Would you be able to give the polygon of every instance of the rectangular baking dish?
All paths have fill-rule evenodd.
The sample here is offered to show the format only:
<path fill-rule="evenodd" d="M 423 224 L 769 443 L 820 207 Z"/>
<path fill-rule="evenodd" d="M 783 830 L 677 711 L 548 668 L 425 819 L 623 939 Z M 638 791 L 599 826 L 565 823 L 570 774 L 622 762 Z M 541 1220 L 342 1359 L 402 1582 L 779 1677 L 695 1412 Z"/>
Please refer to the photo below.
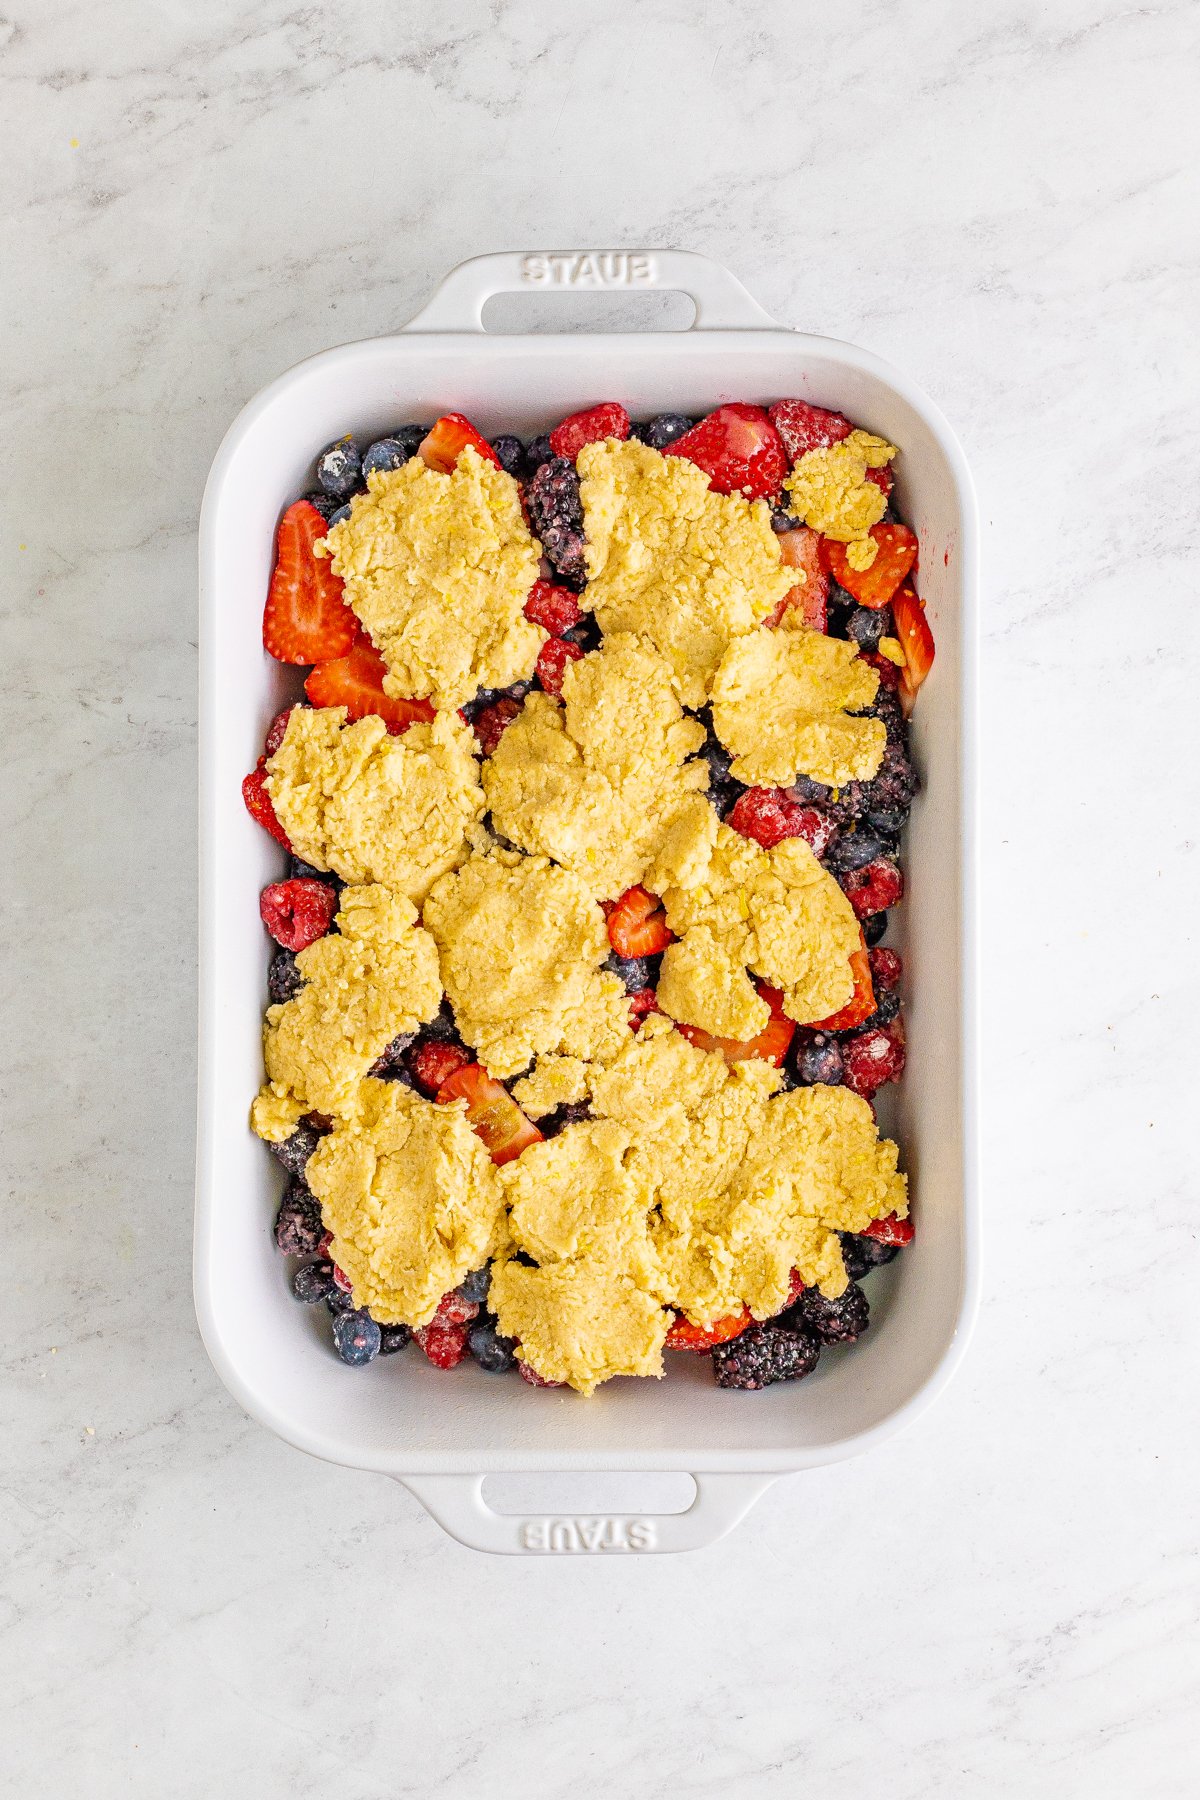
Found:
<path fill-rule="evenodd" d="M 333 1462 L 400 1477 L 459 1541 L 495 1551 L 639 1552 L 694 1547 L 728 1531 L 772 1479 L 860 1452 L 912 1419 L 944 1385 L 962 1354 L 977 1304 L 978 1200 L 975 1111 L 974 785 L 977 529 L 973 488 L 962 452 L 938 410 L 902 375 L 856 347 L 779 328 L 724 268 L 688 252 L 493 254 L 455 268 L 429 305 L 397 335 L 328 350 L 285 373 L 247 405 L 224 438 L 206 486 L 200 528 L 200 1009 L 195 1297 L 202 1337 L 219 1375 L 246 1410 L 296 1447 Z M 914 718 L 914 752 L 924 779 L 907 838 L 908 895 L 891 929 L 907 967 L 908 1069 L 883 1118 L 901 1141 L 919 1231 L 913 1247 L 872 1279 L 872 1330 L 851 1350 L 827 1352 L 813 1378 L 751 1394 L 718 1390 L 701 1358 L 672 1356 L 666 1380 L 612 1382 L 589 1401 L 490 1376 L 470 1364 L 447 1377 L 411 1355 L 352 1371 L 332 1355 L 310 1310 L 295 1305 L 270 1230 L 283 1176 L 246 1124 L 261 1075 L 261 1025 L 269 947 L 258 918 L 258 890 L 281 873 L 279 850 L 243 810 L 239 783 L 256 762 L 270 717 L 295 691 L 295 677 L 262 652 L 261 619 L 278 516 L 306 484 L 313 453 L 346 430 L 367 442 L 398 422 L 462 410 L 486 433 L 541 431 L 572 409 L 617 397 L 635 417 L 668 410 L 697 415 L 729 399 L 768 401 L 788 394 L 834 408 L 899 445 L 897 504 L 920 537 L 920 580 L 938 651 Z M 696 1503 L 682 1514 L 513 1517 L 492 1512 L 481 1493 L 484 1476 L 501 1471 L 688 1471 L 697 1481 Z M 481 309 L 494 293 L 556 289 L 681 290 L 695 301 L 696 324 L 680 332 L 488 336 Z"/>

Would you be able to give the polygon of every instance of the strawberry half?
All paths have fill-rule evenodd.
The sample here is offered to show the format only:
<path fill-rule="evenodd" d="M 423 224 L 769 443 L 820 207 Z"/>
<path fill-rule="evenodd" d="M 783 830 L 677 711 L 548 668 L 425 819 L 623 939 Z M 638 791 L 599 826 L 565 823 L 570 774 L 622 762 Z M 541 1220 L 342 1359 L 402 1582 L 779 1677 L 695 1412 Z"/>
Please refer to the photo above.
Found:
<path fill-rule="evenodd" d="M 891 602 L 896 636 L 904 655 L 905 663 L 901 676 L 901 690 L 910 710 L 917 691 L 926 678 L 933 664 L 935 653 L 934 639 L 926 617 L 924 606 L 911 583 L 904 582 L 894 595 Z"/>
<path fill-rule="evenodd" d="M 912 1221 L 908 1218 L 901 1219 L 893 1213 L 870 1223 L 860 1235 L 869 1237 L 883 1244 L 903 1248 L 912 1242 L 915 1234 Z"/>
<path fill-rule="evenodd" d="M 783 1012 L 781 992 L 760 981 L 755 983 L 759 996 L 766 1001 L 771 1011 L 771 1018 L 767 1026 L 752 1039 L 742 1041 L 713 1036 L 699 1028 L 679 1023 L 676 1029 L 698 1049 L 720 1052 L 729 1064 L 753 1058 L 764 1060 L 777 1067 L 781 1066 L 789 1048 L 797 1025 Z"/>
<path fill-rule="evenodd" d="M 764 409 L 743 403 L 729 403 L 710 414 L 666 448 L 667 456 L 682 456 L 703 470 L 709 477 L 712 490 L 726 495 L 737 491 L 752 499 L 777 494 L 787 471 L 787 458 L 778 434 Z"/>
<path fill-rule="evenodd" d="M 610 438 L 625 440 L 630 436 L 630 418 L 625 408 L 616 402 L 606 402 L 568 416 L 550 434 L 550 445 L 554 454 L 574 462 L 582 448 L 590 443 L 604 441 Z"/>
<path fill-rule="evenodd" d="M 315 556 L 314 545 L 327 534 L 326 520 L 308 500 L 300 500 L 287 509 L 279 525 L 276 543 L 276 558 L 264 611 L 263 646 L 275 659 L 288 664 L 308 665 L 347 653 L 359 633 L 359 622 L 343 599 L 343 580 L 334 573 L 329 560 Z"/>
<path fill-rule="evenodd" d="M 871 974 L 868 951 L 864 939 L 849 960 L 855 986 L 852 997 L 840 1010 L 820 1021 L 813 1022 L 808 1029 L 822 1031 L 839 1031 L 851 1029 L 865 1021 L 877 1009 Z"/>
<path fill-rule="evenodd" d="M 454 468 L 462 451 L 469 446 L 475 450 L 483 460 L 501 468 L 500 460 L 491 446 L 464 415 L 451 413 L 437 419 L 430 431 L 420 444 L 418 454 L 428 467 L 442 473 L 450 473 Z"/>
<path fill-rule="evenodd" d="M 740 1335 L 754 1322 L 751 1313 L 743 1306 L 739 1312 L 718 1318 L 706 1326 L 695 1325 L 680 1314 L 668 1330 L 664 1348 L 704 1354 L 718 1344 L 730 1341 Z"/>
<path fill-rule="evenodd" d="M 645 957 L 657 954 L 674 940 L 659 898 L 640 886 L 633 886 L 608 908 L 607 924 L 609 940 L 619 955 L 626 957 Z"/>
<path fill-rule="evenodd" d="M 877 611 L 886 606 L 912 569 L 917 559 L 918 541 L 915 534 L 905 525 L 883 523 L 871 527 L 870 536 L 878 548 L 875 560 L 867 570 L 859 571 L 848 562 L 847 545 L 825 538 L 822 547 L 822 554 L 828 568 L 840 585 L 862 605 Z"/>
<path fill-rule="evenodd" d="M 439 1105 L 460 1099 L 466 1100 L 466 1116 L 472 1128 L 484 1143 L 494 1163 L 503 1164 L 517 1157 L 528 1145 L 543 1140 L 543 1135 L 528 1118 L 506 1089 L 479 1064 L 471 1063 L 453 1073 L 438 1090 L 436 1098 Z"/>
<path fill-rule="evenodd" d="M 790 460 L 794 463 L 810 451 L 831 446 L 849 436 L 853 428 L 850 422 L 841 414 L 817 407 L 798 399 L 785 399 L 769 407 L 769 417 L 780 437 Z"/>
<path fill-rule="evenodd" d="M 821 560 L 819 534 L 807 526 L 782 534 L 778 538 L 782 564 L 803 571 L 804 577 L 782 600 L 764 622 L 769 627 L 777 626 L 786 612 L 794 607 L 799 611 L 806 626 L 823 633 L 827 631 L 827 606 L 829 587 L 829 575 Z"/>
<path fill-rule="evenodd" d="M 395 698 L 386 694 L 382 684 L 386 669 L 382 658 L 364 635 L 348 654 L 336 659 L 322 662 L 311 671 L 305 682 L 305 691 L 313 705 L 322 707 L 345 706 L 351 722 L 375 713 L 383 719 L 392 734 L 403 733 L 413 722 L 433 720 L 434 708 L 428 699 Z"/>

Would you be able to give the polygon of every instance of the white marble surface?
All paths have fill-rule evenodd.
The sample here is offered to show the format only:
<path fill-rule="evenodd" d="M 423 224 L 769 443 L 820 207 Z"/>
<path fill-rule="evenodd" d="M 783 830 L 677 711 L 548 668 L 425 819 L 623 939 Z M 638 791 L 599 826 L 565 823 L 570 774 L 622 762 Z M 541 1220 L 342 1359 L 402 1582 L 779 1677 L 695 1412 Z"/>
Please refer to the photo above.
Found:
<path fill-rule="evenodd" d="M 719 0 L 316 7 L 7 1 L 0 39 L 6 419 L 3 488 L 4 968 L 5 1360 L 0 1768 L 4 1793 L 286 1797 L 691 1795 L 990 1800 L 1196 1793 L 1197 1575 L 1195 1050 L 1196 605 L 1197 386 L 1195 8 L 1101 0 L 784 7 Z M 565 243 L 681 244 L 726 261 L 780 320 L 864 342 L 910 370 L 956 422 L 976 469 L 985 517 L 984 796 L 986 1303 L 973 1351 L 948 1396 L 913 1430 L 872 1457 L 779 1485 L 726 1545 L 688 1558 L 567 1562 L 485 1560 L 457 1547 L 393 1484 L 313 1463 L 246 1421 L 210 1369 L 193 1328 L 189 1282 L 193 1126 L 195 519 L 209 457 L 242 400 L 304 354 L 406 319 L 449 266 L 473 251 Z"/>

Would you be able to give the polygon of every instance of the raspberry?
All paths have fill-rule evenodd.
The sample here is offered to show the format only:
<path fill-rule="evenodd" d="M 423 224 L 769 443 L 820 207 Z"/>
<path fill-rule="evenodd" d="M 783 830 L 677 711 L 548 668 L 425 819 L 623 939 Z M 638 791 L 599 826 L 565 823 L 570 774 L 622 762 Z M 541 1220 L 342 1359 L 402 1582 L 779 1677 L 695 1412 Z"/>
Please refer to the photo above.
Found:
<path fill-rule="evenodd" d="M 418 1084 L 428 1095 L 433 1096 L 450 1076 L 471 1062 L 471 1056 L 462 1046 L 437 1040 L 427 1040 L 419 1045 L 411 1056 L 410 1065 L 414 1077 Z"/>
<path fill-rule="evenodd" d="M 783 399 L 769 408 L 768 415 L 780 437 L 791 461 L 795 462 L 811 450 L 828 447 L 848 437 L 853 429 L 849 420 L 839 413 L 820 408 L 798 399 Z"/>
<path fill-rule="evenodd" d="M 661 1010 L 658 1005 L 654 988 L 649 987 L 630 994 L 629 1005 L 629 1021 L 632 1030 L 637 1031 L 645 1018 L 650 1014 Z"/>
<path fill-rule="evenodd" d="M 904 892 L 903 876 L 897 864 L 888 857 L 877 857 L 862 868 L 846 874 L 842 879 L 843 889 L 857 917 L 861 920 L 871 914 L 886 911 L 899 902 Z"/>
<path fill-rule="evenodd" d="M 430 1325 L 441 1327 L 457 1326 L 469 1324 L 477 1318 L 480 1308 L 478 1302 L 469 1299 L 456 1290 L 451 1290 L 442 1297 Z"/>
<path fill-rule="evenodd" d="M 901 979 L 903 968 L 902 959 L 896 951 L 887 947 L 879 946 L 870 950 L 869 959 L 873 985 L 877 995 L 882 991 L 887 992 L 894 991 L 898 986 Z"/>
<path fill-rule="evenodd" d="M 899 690 L 901 673 L 898 667 L 888 659 L 876 653 L 863 652 L 860 659 L 867 663 L 876 671 L 882 686 L 895 690 Z"/>
<path fill-rule="evenodd" d="M 494 754 L 505 729 L 518 715 L 522 709 L 519 703 L 511 699 L 505 698 L 482 710 L 473 721 L 473 729 L 483 754 L 487 756 Z"/>
<path fill-rule="evenodd" d="M 242 785 L 242 794 L 245 806 L 252 817 L 282 845 L 290 850 L 291 846 L 286 833 L 276 815 L 271 797 L 266 785 L 265 758 L 260 758 L 256 769 L 244 778 Z"/>
<path fill-rule="evenodd" d="M 630 434 L 630 420 L 626 409 L 618 402 L 606 402 L 571 415 L 560 423 L 550 434 L 550 445 L 555 455 L 573 461 L 587 444 L 611 439 L 626 440 Z"/>
<path fill-rule="evenodd" d="M 536 674 L 544 691 L 556 697 L 561 696 L 565 671 L 568 662 L 581 659 L 585 653 L 578 645 L 560 638 L 550 638 L 542 646 L 537 658 Z"/>
<path fill-rule="evenodd" d="M 524 617 L 557 637 L 579 624 L 583 614 L 576 596 L 568 589 L 540 580 L 535 582 L 524 605 Z"/>
<path fill-rule="evenodd" d="M 522 1379 L 532 1386 L 539 1388 L 558 1388 L 567 1385 L 560 1381 L 544 1379 L 531 1365 L 524 1361 L 518 1361 L 518 1370 Z"/>
<path fill-rule="evenodd" d="M 264 924 L 274 939 L 286 949 L 298 953 L 328 933 L 338 904 L 336 890 L 327 882 L 310 879 L 290 879 L 269 885 L 260 895 L 260 913 Z"/>
<path fill-rule="evenodd" d="M 289 706 L 278 713 L 273 720 L 267 734 L 264 746 L 264 756 L 269 759 L 281 747 L 286 731 L 288 721 L 294 708 Z"/>
<path fill-rule="evenodd" d="M 782 788 L 751 787 L 739 797 L 727 815 L 726 823 L 742 835 L 769 849 L 788 838 L 803 837 L 818 856 L 824 854 L 832 841 L 835 830 L 833 820 L 816 808 L 803 806 Z"/>
<path fill-rule="evenodd" d="M 414 1330 L 413 1337 L 431 1364 L 440 1369 L 449 1370 L 461 1363 L 468 1354 L 468 1327 L 464 1324 L 441 1324 L 434 1322 Z"/>
<path fill-rule="evenodd" d="M 914 1228 L 911 1218 L 900 1218 L 894 1213 L 873 1221 L 860 1236 L 890 1247 L 902 1248 L 913 1242 Z"/>
<path fill-rule="evenodd" d="M 842 1040 L 843 1084 L 864 1098 L 870 1098 L 885 1084 L 899 1079 L 905 1067 L 905 1048 L 902 1038 L 892 1029 L 871 1028 Z"/>
<path fill-rule="evenodd" d="M 779 1381 L 804 1378 L 817 1366 L 821 1346 L 817 1340 L 805 1332 L 793 1331 L 777 1325 L 751 1327 L 729 1343 L 718 1345 L 710 1352 L 715 1381 L 722 1387 L 746 1390 L 758 1390 Z"/>

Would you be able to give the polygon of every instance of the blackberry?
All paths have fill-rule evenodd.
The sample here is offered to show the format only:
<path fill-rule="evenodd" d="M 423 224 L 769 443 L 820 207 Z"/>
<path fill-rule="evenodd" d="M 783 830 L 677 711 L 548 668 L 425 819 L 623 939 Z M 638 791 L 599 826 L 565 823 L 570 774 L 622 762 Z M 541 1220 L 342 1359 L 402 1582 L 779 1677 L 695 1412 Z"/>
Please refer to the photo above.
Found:
<path fill-rule="evenodd" d="M 269 1146 L 272 1153 L 293 1176 L 302 1177 L 310 1158 L 324 1134 L 310 1125 L 301 1123 L 287 1139 Z"/>
<path fill-rule="evenodd" d="M 869 915 L 866 920 L 862 921 L 862 927 L 866 943 L 869 949 L 878 944 L 885 934 L 887 929 L 888 917 L 887 911 Z"/>
<path fill-rule="evenodd" d="M 467 1341 L 470 1353 L 481 1368 L 490 1373 L 506 1373 L 515 1366 L 515 1340 L 499 1333 L 493 1320 L 481 1319 L 470 1328 Z"/>
<path fill-rule="evenodd" d="M 405 1071 L 404 1053 L 414 1041 L 416 1032 L 401 1033 L 392 1040 L 369 1070 L 370 1074 L 378 1078 L 386 1078 Z"/>
<path fill-rule="evenodd" d="M 461 1042 L 449 1000 L 443 997 L 438 1013 L 433 1020 L 423 1025 L 417 1036 L 417 1041 L 433 1038 L 439 1040 Z"/>
<path fill-rule="evenodd" d="M 860 650 L 873 653 L 877 650 L 881 638 L 892 630 L 890 608 L 874 609 L 858 606 L 850 613 L 846 623 L 847 637 L 858 645 Z"/>
<path fill-rule="evenodd" d="M 591 1117 L 590 1107 L 587 1102 L 561 1104 L 555 1111 L 538 1121 L 538 1127 L 546 1140 L 558 1136 L 570 1124 L 584 1121 Z"/>
<path fill-rule="evenodd" d="M 412 1336 L 411 1329 L 406 1324 L 382 1326 L 379 1354 L 384 1355 L 394 1354 L 407 1346 Z"/>
<path fill-rule="evenodd" d="M 587 653 L 598 648 L 602 640 L 602 634 L 598 623 L 592 613 L 586 613 L 578 624 L 562 634 L 565 641 L 574 643 Z"/>
<path fill-rule="evenodd" d="M 883 853 L 883 847 L 878 838 L 861 831 L 855 831 L 841 836 L 828 850 L 824 859 L 827 867 L 836 874 L 848 874 L 865 867 Z"/>
<path fill-rule="evenodd" d="M 271 1002 L 277 1004 L 285 1003 L 295 997 L 305 984 L 296 964 L 296 953 L 281 947 L 273 953 L 268 974 L 268 991 Z"/>
<path fill-rule="evenodd" d="M 780 1381 L 802 1379 L 817 1367 L 821 1345 L 807 1333 L 772 1324 L 751 1327 L 729 1342 L 715 1346 L 710 1357 L 717 1385 L 726 1388 L 757 1390 Z"/>
<path fill-rule="evenodd" d="M 687 416 L 669 413 L 658 415 L 633 427 L 632 435 L 656 450 L 662 451 L 692 428 L 693 420 Z"/>
<path fill-rule="evenodd" d="M 797 1031 L 794 1039 L 789 1061 L 798 1083 L 803 1086 L 820 1085 L 835 1086 L 841 1084 L 843 1072 L 841 1050 L 835 1038 L 821 1032 L 805 1035 Z"/>
<path fill-rule="evenodd" d="M 549 462 L 553 456 L 549 434 L 539 434 L 530 440 L 525 453 L 525 465 L 528 476 L 533 477 L 541 466 Z"/>
<path fill-rule="evenodd" d="M 302 1181 L 293 1181 L 286 1190 L 275 1221 L 274 1233 L 277 1247 L 283 1254 L 294 1257 L 314 1255 L 318 1250 L 324 1231 L 320 1206 L 316 1198 Z"/>
<path fill-rule="evenodd" d="M 315 1304 L 326 1299 L 334 1286 L 332 1263 L 327 1258 L 301 1266 L 292 1277 L 292 1290 L 295 1298 L 305 1304 Z"/>
<path fill-rule="evenodd" d="M 552 457 L 539 468 L 528 483 L 525 495 L 531 526 L 552 566 L 562 575 L 571 579 L 582 579 L 585 573 L 583 523 L 578 477 L 572 464 L 566 458 Z"/>
<path fill-rule="evenodd" d="M 428 427 L 422 424 L 409 422 L 398 427 L 388 434 L 389 439 L 398 444 L 404 451 L 407 459 L 410 459 L 418 453 L 421 443 L 428 434 Z"/>
<path fill-rule="evenodd" d="M 885 1028 L 895 1020 L 900 1010 L 900 997 L 894 990 L 876 990 L 876 1011 L 866 1019 L 858 1029 L 865 1031 L 877 1028 Z"/>
<path fill-rule="evenodd" d="M 362 464 L 359 448 L 353 437 L 348 434 L 326 447 L 317 458 L 316 469 L 317 482 L 325 493 L 339 502 L 345 502 L 361 485 Z"/>
<path fill-rule="evenodd" d="M 352 1310 L 336 1316 L 333 1321 L 333 1338 L 335 1348 L 342 1361 L 351 1366 L 365 1366 L 379 1354 L 381 1346 L 381 1327 L 366 1311 Z"/>
<path fill-rule="evenodd" d="M 505 472 L 515 477 L 521 473 L 525 459 L 525 447 L 521 439 L 511 434 L 502 434 L 491 440 L 491 446 Z"/>
<path fill-rule="evenodd" d="M 331 496 L 321 490 L 314 490 L 305 494 L 303 498 L 316 508 L 327 523 L 338 509 L 340 503 Z"/>
<path fill-rule="evenodd" d="M 396 439 L 388 437 L 379 440 L 372 444 L 362 457 L 362 474 L 364 478 L 373 472 L 390 472 L 402 467 L 410 458 L 412 453 L 404 448 Z"/>
<path fill-rule="evenodd" d="M 829 1299 L 814 1287 L 805 1289 L 787 1315 L 789 1322 L 799 1329 L 809 1333 L 822 1344 L 850 1343 L 859 1338 L 869 1325 L 869 1305 L 866 1294 L 853 1280 L 838 1299 Z"/>
<path fill-rule="evenodd" d="M 899 1246 L 884 1244 L 872 1237 L 847 1233 L 840 1233 L 843 1261 L 848 1275 L 852 1281 L 859 1281 L 873 1269 L 889 1262 L 898 1254 Z"/>
<path fill-rule="evenodd" d="M 486 1264 L 469 1274 L 460 1284 L 456 1292 L 466 1300 L 481 1304 L 486 1301 L 490 1287 L 490 1265 Z"/>

